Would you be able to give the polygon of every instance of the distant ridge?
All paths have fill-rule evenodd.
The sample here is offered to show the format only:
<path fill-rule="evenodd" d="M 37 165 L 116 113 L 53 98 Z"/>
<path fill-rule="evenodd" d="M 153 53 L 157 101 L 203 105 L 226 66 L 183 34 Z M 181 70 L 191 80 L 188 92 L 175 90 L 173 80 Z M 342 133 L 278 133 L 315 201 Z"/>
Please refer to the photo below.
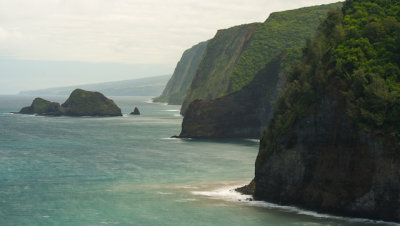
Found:
<path fill-rule="evenodd" d="M 37 90 L 26 91 L 22 91 L 18 94 L 23 95 L 68 95 L 77 88 L 88 90 L 95 90 L 100 92 L 108 96 L 156 96 L 160 95 L 167 83 L 171 76 L 172 75 L 162 75 L 158 76 L 143 78 L 128 80 L 109 82 L 88 84 L 72 86 L 50 88 Z"/>

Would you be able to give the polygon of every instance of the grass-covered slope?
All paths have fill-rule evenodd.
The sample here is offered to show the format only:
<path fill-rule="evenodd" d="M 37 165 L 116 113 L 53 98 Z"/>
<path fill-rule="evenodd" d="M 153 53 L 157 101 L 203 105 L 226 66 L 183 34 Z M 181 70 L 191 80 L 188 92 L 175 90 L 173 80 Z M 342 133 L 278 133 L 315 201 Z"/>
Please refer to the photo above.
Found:
<path fill-rule="evenodd" d="M 211 99 L 219 96 L 228 90 L 232 73 L 235 66 L 241 55 L 246 48 L 253 32 L 259 24 L 253 23 L 255 24 L 250 24 L 242 25 L 218 31 L 214 38 L 209 41 L 206 49 L 193 80 L 189 91 L 182 105 L 181 113 L 184 113 L 190 102 L 196 99 Z"/>
<path fill-rule="evenodd" d="M 281 51 L 288 48 L 301 47 L 305 45 L 305 40 L 313 37 L 315 31 L 321 20 L 325 18 L 328 11 L 332 9 L 336 9 L 341 7 L 343 3 L 335 3 L 331 4 L 308 7 L 286 11 L 272 13 L 265 22 L 259 25 L 253 34 L 249 45 L 240 58 L 235 67 L 232 76 L 231 86 L 229 92 L 233 92 L 239 90 L 250 82 L 260 70 L 264 68 L 266 64 Z"/>
<path fill-rule="evenodd" d="M 169 104 L 178 105 L 182 104 L 190 87 L 191 83 L 196 72 L 201 59 L 203 55 L 207 45 L 207 40 L 206 42 L 202 42 L 185 51 L 182 56 L 176 67 L 174 72 L 171 78 L 168 82 L 161 95 L 153 99 L 156 102 L 166 102 Z"/>
<path fill-rule="evenodd" d="M 316 28 L 329 10 L 341 7 L 341 2 L 332 4 L 310 7 L 287 11 L 274 13 L 263 23 L 250 24 L 219 31 L 209 44 L 195 76 L 190 90 L 181 109 L 181 113 L 185 113 L 188 106 L 193 100 L 197 99 L 210 100 L 239 90 L 250 83 L 257 73 L 262 70 L 269 61 L 284 49 L 303 46 L 307 38 L 312 38 Z"/>
<path fill-rule="evenodd" d="M 343 10 L 330 12 L 328 18 L 321 23 L 316 37 L 306 45 L 301 63 L 293 72 L 285 90 L 277 101 L 274 115 L 262 138 L 255 171 L 255 198 L 291 205 L 296 205 L 320 211 L 353 216 L 381 219 L 400 222 L 400 157 L 399 153 L 400 147 L 400 0 L 347 0 L 344 5 Z"/>

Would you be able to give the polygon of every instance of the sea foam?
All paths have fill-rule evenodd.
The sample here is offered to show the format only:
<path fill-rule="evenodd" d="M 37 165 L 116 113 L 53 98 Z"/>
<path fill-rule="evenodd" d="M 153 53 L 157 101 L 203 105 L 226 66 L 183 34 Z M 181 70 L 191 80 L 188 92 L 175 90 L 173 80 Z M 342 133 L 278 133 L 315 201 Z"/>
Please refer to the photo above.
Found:
<path fill-rule="evenodd" d="M 218 199 L 231 202 L 239 202 L 246 205 L 265 208 L 271 209 L 275 209 L 287 212 L 310 216 L 318 218 L 323 218 L 339 220 L 354 222 L 374 224 L 395 225 L 400 226 L 400 224 L 392 222 L 380 221 L 362 218 L 343 217 L 327 214 L 318 213 L 318 212 L 301 209 L 297 207 L 280 205 L 263 201 L 255 201 L 251 195 L 245 195 L 235 191 L 236 188 L 244 186 L 244 184 L 241 185 L 224 187 L 214 190 L 208 191 L 192 191 L 191 194 L 199 196 L 204 196 L 208 197 L 212 199 Z"/>

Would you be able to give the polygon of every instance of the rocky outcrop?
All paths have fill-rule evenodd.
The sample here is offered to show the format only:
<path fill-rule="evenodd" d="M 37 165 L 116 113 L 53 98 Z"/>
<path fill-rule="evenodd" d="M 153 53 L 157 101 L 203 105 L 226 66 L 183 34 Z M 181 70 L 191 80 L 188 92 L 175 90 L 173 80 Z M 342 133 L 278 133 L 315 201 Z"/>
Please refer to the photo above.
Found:
<path fill-rule="evenodd" d="M 136 107 L 135 107 L 133 112 L 129 113 L 132 115 L 140 115 L 140 112 L 138 108 Z"/>
<path fill-rule="evenodd" d="M 31 106 L 22 108 L 19 113 L 24 114 L 33 114 L 55 116 L 59 116 L 63 115 L 68 116 L 122 116 L 120 108 L 111 100 L 107 98 L 102 94 L 98 92 L 85 91 L 81 89 L 77 89 L 72 92 L 70 96 L 65 103 L 60 106 L 60 104 L 55 102 L 48 101 L 41 98 L 36 98 L 33 102 Z"/>
<path fill-rule="evenodd" d="M 60 104 L 55 102 L 51 102 L 43 99 L 41 98 L 35 98 L 31 105 L 32 106 L 25 107 L 21 109 L 19 113 L 24 114 L 29 114 L 48 115 L 52 115 L 57 116 L 62 114 L 60 110 Z"/>
<path fill-rule="evenodd" d="M 197 70 L 199 63 L 202 58 L 208 42 L 202 42 L 185 51 L 182 56 L 176 67 L 172 76 L 168 82 L 161 95 L 153 99 L 154 102 L 165 102 L 171 105 L 181 105 L 183 102 L 189 89 L 194 76 Z"/>
<path fill-rule="evenodd" d="M 102 93 L 96 92 L 86 91 L 81 89 L 77 89 L 72 92 L 70 96 L 66 101 L 66 102 L 61 105 L 64 115 L 73 116 L 122 116 L 120 108 L 110 99 L 106 98 Z"/>
<path fill-rule="evenodd" d="M 266 149 L 266 138 L 261 141 L 260 152 L 256 163 L 255 180 L 255 189 L 254 194 L 255 198 L 285 205 L 294 205 L 320 212 L 326 212 L 343 215 L 392 221 L 400 221 L 400 157 L 398 152 L 400 145 L 386 140 L 381 140 L 356 128 L 341 107 L 341 103 L 327 97 L 321 101 L 314 114 L 310 114 L 296 124 L 293 130 L 279 138 L 275 149 Z"/>
<path fill-rule="evenodd" d="M 191 103 L 186 113 L 182 123 L 182 129 L 180 137 L 185 138 L 250 138 L 259 139 L 264 128 L 272 116 L 273 108 L 272 103 L 276 98 L 285 83 L 287 74 L 285 70 L 280 67 L 286 54 L 281 54 L 269 63 L 255 78 L 252 83 L 235 93 L 213 100 L 196 100 Z"/>

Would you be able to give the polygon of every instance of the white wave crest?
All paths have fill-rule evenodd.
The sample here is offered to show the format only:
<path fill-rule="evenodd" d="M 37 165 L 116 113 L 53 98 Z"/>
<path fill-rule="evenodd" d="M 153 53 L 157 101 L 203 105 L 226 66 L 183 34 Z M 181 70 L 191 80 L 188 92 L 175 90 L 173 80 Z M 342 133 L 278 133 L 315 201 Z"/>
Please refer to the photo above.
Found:
<path fill-rule="evenodd" d="M 334 216 L 334 215 L 318 213 L 314 211 L 310 211 L 291 206 L 284 206 L 276 204 L 263 201 L 255 201 L 251 195 L 245 195 L 235 191 L 235 189 L 242 186 L 234 186 L 236 187 L 229 186 L 231 187 L 226 187 L 215 190 L 209 191 L 192 191 L 191 193 L 194 195 L 206 196 L 212 199 L 218 199 L 226 201 L 244 203 L 242 204 L 253 206 L 280 210 L 314 217 L 319 218 L 324 218 L 354 222 L 357 222 L 374 224 L 395 225 L 400 226 L 400 224 L 392 222 L 379 221 L 362 218 L 357 218 Z"/>

